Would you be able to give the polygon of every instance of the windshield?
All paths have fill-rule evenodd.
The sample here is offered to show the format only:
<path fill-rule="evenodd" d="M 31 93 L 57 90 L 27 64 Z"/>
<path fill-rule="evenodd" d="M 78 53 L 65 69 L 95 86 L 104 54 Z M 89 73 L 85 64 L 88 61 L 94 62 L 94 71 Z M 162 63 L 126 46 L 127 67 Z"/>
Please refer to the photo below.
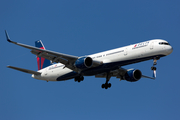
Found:
<path fill-rule="evenodd" d="M 167 42 L 159 42 L 160 45 L 171 45 Z"/>

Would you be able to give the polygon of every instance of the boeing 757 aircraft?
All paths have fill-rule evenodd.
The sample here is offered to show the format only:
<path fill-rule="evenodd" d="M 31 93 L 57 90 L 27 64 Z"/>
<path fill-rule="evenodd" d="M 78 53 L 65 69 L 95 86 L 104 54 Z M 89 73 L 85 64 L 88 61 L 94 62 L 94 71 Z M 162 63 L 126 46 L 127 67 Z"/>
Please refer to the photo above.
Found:
<path fill-rule="evenodd" d="M 156 79 L 156 68 L 155 66 L 160 58 L 168 55 L 172 53 L 173 49 L 167 41 L 160 39 L 155 39 L 135 44 L 106 51 L 90 55 L 84 56 L 74 56 L 48 50 L 46 50 L 41 40 L 35 42 L 35 47 L 27 45 L 12 41 L 9 37 L 6 31 L 5 32 L 8 43 L 9 42 L 17 45 L 31 50 L 31 53 L 36 55 L 37 57 L 38 71 L 34 71 L 26 69 L 10 66 L 6 67 L 10 68 L 31 74 L 33 78 L 40 80 L 51 81 L 63 81 L 67 80 L 72 79 L 79 82 L 84 80 L 84 76 L 93 76 L 102 78 L 106 78 L 106 81 L 101 87 L 106 89 L 111 87 L 111 83 L 108 83 L 111 77 L 115 77 L 121 80 L 125 80 L 130 82 L 134 82 L 140 80 L 143 76 L 143 78 Z M 153 76 L 151 77 L 143 75 L 141 71 L 137 69 L 126 69 L 122 68 L 123 66 L 144 61 L 153 59 L 153 66 L 150 68 L 153 72 Z"/>

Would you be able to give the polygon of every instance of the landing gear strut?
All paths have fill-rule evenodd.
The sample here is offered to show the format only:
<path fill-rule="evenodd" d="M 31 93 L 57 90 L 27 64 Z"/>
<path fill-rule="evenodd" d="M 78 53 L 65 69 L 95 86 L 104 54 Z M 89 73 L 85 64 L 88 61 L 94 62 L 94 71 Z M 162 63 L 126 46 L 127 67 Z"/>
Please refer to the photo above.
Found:
<path fill-rule="evenodd" d="M 111 87 L 111 83 L 108 83 L 108 82 L 110 79 L 111 78 L 111 74 L 109 73 L 107 73 L 106 78 L 106 83 L 104 85 L 103 83 L 101 87 L 107 89 Z"/>

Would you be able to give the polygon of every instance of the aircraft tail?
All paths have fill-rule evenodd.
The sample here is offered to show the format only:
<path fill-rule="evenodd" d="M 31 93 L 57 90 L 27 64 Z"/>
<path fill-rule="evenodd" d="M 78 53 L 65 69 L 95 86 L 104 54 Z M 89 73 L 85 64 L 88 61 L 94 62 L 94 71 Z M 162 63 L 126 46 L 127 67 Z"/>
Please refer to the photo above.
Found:
<path fill-rule="evenodd" d="M 51 65 L 51 61 L 39 56 L 37 56 L 37 60 L 38 70 L 40 70 Z M 41 40 L 37 40 L 39 41 L 35 41 L 35 47 L 42 48 L 40 49 L 45 49 L 45 48 Z"/>

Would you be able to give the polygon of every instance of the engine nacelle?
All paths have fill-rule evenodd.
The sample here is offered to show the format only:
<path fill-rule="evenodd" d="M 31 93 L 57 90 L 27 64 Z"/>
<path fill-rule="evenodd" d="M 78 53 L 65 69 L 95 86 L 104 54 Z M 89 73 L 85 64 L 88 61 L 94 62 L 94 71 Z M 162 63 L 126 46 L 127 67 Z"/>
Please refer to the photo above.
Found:
<path fill-rule="evenodd" d="M 75 63 L 74 62 L 75 67 L 76 67 L 80 69 L 84 69 L 89 68 L 93 65 L 93 61 L 91 57 L 82 57 L 78 59 L 77 59 Z"/>
<path fill-rule="evenodd" d="M 124 76 L 124 79 L 131 82 L 135 82 L 139 80 L 140 78 L 141 80 L 142 75 L 141 71 L 137 69 L 131 69 L 133 70 L 128 70 Z"/>

